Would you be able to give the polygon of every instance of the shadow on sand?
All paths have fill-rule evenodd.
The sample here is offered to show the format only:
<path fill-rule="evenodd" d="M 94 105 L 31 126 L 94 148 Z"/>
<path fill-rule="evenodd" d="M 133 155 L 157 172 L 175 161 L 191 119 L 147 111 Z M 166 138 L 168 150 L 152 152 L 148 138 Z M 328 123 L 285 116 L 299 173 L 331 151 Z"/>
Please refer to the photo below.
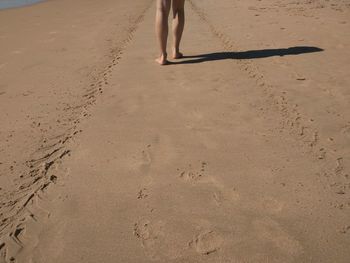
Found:
<path fill-rule="evenodd" d="M 309 53 L 320 52 L 325 50 L 317 47 L 301 46 L 297 46 L 295 47 L 286 48 L 280 49 L 270 49 L 256 50 L 237 52 L 219 52 L 204 54 L 189 56 L 184 56 L 182 60 L 175 62 L 169 63 L 174 65 L 178 64 L 193 64 L 214 61 L 230 59 L 244 60 L 245 59 L 253 59 L 266 58 L 276 56 L 299 55 Z"/>

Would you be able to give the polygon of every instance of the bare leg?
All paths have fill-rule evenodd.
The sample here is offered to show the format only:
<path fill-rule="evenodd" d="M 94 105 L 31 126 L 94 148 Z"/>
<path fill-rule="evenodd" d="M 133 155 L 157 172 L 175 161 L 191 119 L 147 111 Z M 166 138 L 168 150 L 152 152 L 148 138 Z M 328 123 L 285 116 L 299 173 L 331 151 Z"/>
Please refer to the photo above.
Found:
<path fill-rule="evenodd" d="M 167 58 L 167 49 L 168 27 L 168 19 L 170 11 L 171 5 L 171 0 L 157 0 L 156 24 L 156 32 L 160 48 L 160 57 L 155 60 L 161 65 L 164 65 L 168 63 Z"/>
<path fill-rule="evenodd" d="M 180 51 L 180 44 L 182 36 L 184 30 L 185 20 L 185 13 L 184 8 L 185 0 L 173 0 L 172 6 L 173 12 L 173 31 L 174 41 L 173 54 L 173 58 L 176 59 L 183 57 L 183 55 Z"/>

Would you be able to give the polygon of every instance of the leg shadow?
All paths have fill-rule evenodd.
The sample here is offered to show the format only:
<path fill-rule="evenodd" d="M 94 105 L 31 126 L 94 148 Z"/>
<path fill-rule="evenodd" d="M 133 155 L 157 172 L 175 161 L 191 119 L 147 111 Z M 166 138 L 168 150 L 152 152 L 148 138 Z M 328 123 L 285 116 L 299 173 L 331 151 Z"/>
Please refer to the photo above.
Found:
<path fill-rule="evenodd" d="M 169 64 L 193 64 L 214 61 L 230 59 L 244 60 L 245 59 L 256 59 L 272 57 L 277 56 L 298 55 L 310 53 L 321 52 L 325 50 L 317 47 L 303 46 L 297 46 L 295 47 L 286 48 L 278 49 L 272 49 L 254 50 L 238 52 L 219 52 L 204 54 L 189 56 L 184 56 L 182 61 L 172 62 Z"/>

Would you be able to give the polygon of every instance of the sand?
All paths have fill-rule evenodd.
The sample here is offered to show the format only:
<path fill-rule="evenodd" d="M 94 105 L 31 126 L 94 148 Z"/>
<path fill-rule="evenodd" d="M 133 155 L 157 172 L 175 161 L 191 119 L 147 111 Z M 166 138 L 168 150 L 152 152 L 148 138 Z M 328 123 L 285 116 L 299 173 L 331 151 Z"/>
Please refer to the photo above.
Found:
<path fill-rule="evenodd" d="M 0 11 L 0 120 L 2 124 L 0 131 L 0 262 L 309 262 L 348 262 L 350 257 L 350 124 L 349 61 L 350 55 L 349 4 L 345 1 L 228 1 L 187 0 L 187 25 L 183 46 L 186 57 L 163 68 L 153 63 L 157 53 L 153 30 L 154 1 L 77 1 L 53 0 L 23 8 Z"/>

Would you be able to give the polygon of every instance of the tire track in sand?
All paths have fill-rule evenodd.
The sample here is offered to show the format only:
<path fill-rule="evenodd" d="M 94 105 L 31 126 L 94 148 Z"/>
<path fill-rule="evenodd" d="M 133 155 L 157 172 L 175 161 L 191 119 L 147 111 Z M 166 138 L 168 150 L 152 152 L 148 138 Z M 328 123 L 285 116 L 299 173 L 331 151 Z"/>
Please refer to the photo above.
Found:
<path fill-rule="evenodd" d="M 27 161 L 28 172 L 21 174 L 16 186 L 16 190 L 11 190 L 1 194 L 0 213 L 0 263 L 7 262 L 16 262 L 16 256 L 25 249 L 27 250 L 31 247 L 35 247 L 35 242 L 29 242 L 26 238 L 26 232 L 32 232 L 27 228 L 35 223 L 37 229 L 39 224 L 45 222 L 50 216 L 50 212 L 41 207 L 40 204 L 46 202 L 45 195 L 49 187 L 56 183 L 65 176 L 67 176 L 67 172 L 62 173 L 61 163 L 65 158 L 71 154 L 70 144 L 78 134 L 82 132 L 78 124 L 90 116 L 91 107 L 97 102 L 98 95 L 103 93 L 103 89 L 108 85 L 108 80 L 113 68 L 122 57 L 124 50 L 133 39 L 135 33 L 142 22 L 146 13 L 153 3 L 153 0 L 149 0 L 142 12 L 134 18 L 128 28 L 126 37 L 110 50 L 108 57 L 109 63 L 99 71 L 90 73 L 91 82 L 89 86 L 85 88 L 82 98 L 76 105 L 67 105 L 64 111 L 69 112 L 69 122 L 66 132 L 60 135 L 45 140 L 44 144 L 47 145 L 36 150 L 33 154 L 33 158 Z M 38 239 L 34 232 L 34 236 L 30 234 L 30 239 Z"/>

